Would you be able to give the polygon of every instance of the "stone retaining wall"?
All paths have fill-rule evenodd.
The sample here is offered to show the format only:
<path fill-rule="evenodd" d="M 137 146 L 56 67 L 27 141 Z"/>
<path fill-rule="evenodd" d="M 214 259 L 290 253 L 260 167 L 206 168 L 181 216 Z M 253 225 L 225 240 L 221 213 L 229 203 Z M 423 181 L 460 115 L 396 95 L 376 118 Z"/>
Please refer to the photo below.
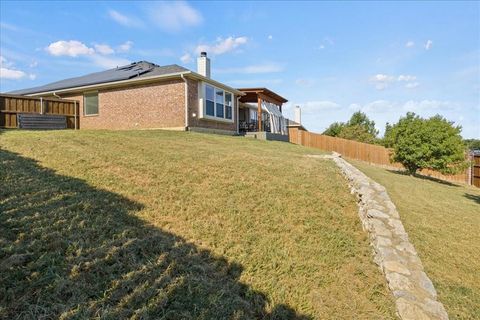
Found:
<path fill-rule="evenodd" d="M 352 193 L 356 194 L 359 200 L 359 215 L 364 229 L 369 232 L 371 243 L 374 253 L 374 259 L 385 275 L 388 285 L 394 296 L 398 314 L 401 319 L 443 319 L 449 318 L 442 304 L 437 301 L 437 293 L 431 281 L 424 271 L 422 263 L 414 247 L 409 241 L 408 237 L 395 206 L 389 197 L 384 187 L 369 178 L 359 170 L 340 157 L 337 153 L 331 156 L 312 156 L 316 157 L 331 158 L 339 167 L 351 186 Z"/>

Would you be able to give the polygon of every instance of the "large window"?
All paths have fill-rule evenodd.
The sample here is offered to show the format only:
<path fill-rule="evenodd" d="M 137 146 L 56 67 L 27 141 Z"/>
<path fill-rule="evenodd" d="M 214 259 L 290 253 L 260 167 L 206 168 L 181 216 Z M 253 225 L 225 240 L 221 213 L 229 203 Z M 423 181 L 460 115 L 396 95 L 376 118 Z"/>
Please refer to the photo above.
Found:
<path fill-rule="evenodd" d="M 232 94 L 228 92 L 225 92 L 225 118 L 228 119 L 232 119 L 232 111 L 233 107 Z"/>
<path fill-rule="evenodd" d="M 231 120 L 233 119 L 233 94 L 222 89 L 205 84 L 205 96 L 204 113 L 207 117 Z"/>
<path fill-rule="evenodd" d="M 98 115 L 99 108 L 98 107 L 98 94 L 99 93 L 96 92 L 92 93 L 85 93 L 84 96 L 84 115 Z"/>
<path fill-rule="evenodd" d="M 206 103 L 206 115 L 211 116 L 215 116 L 215 102 L 214 89 L 212 86 L 206 85 L 205 87 L 206 93 L 205 91 Z"/>

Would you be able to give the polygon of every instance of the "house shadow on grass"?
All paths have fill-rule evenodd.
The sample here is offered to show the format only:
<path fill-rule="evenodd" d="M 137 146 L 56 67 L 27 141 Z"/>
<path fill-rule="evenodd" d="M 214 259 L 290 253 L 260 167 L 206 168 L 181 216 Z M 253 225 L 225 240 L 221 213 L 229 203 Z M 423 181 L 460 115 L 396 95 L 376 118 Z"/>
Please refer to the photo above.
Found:
<path fill-rule="evenodd" d="M 424 180 L 434 182 L 448 186 L 459 187 L 459 185 L 451 182 L 439 179 L 434 177 L 423 175 L 416 173 L 418 174 L 414 174 L 413 177 Z M 405 170 L 401 170 L 387 169 L 389 172 L 401 175 L 408 176 L 409 176 L 409 173 Z"/>
<path fill-rule="evenodd" d="M 477 195 L 466 193 L 465 192 L 464 197 L 467 197 L 465 198 L 469 199 L 477 203 L 478 204 L 480 204 L 480 195 Z"/>
<path fill-rule="evenodd" d="M 9 319 L 68 318 L 138 319 L 307 319 L 284 304 L 268 308 L 268 297 L 238 281 L 243 267 L 214 256 L 208 251 L 200 249 L 173 234 L 148 225 L 135 217 L 134 213 L 142 208 L 141 204 L 133 202 L 115 193 L 94 188 L 81 180 L 57 174 L 53 171 L 39 166 L 35 161 L 0 149 L 0 318 Z"/>

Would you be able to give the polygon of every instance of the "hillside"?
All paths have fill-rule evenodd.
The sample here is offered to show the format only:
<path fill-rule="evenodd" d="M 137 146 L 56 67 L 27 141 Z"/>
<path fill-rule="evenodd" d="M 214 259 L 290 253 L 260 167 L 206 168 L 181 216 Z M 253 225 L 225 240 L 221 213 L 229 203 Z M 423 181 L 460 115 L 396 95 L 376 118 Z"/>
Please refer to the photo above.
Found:
<path fill-rule="evenodd" d="M 373 179 L 386 187 L 390 196 L 397 207 L 410 239 L 417 250 L 427 273 L 434 283 L 440 300 L 444 305 L 451 319 L 477 319 L 480 314 L 480 251 L 480 189 L 470 186 L 456 184 L 424 177 L 413 177 L 394 171 L 373 166 L 357 161 L 350 161 L 358 168 Z"/>
<path fill-rule="evenodd" d="M 394 319 L 394 306 L 383 277 L 372 261 L 367 235 L 362 231 L 357 214 L 356 200 L 350 193 L 345 181 L 333 163 L 303 156 L 317 151 L 286 143 L 249 140 L 244 138 L 179 132 L 153 131 L 52 131 L 48 132 L 0 131 L 0 262 L 0 317 L 21 319 L 45 317 L 81 318 L 88 317 L 123 318 L 223 318 L 242 319 L 253 318 L 280 319 L 295 318 Z"/>

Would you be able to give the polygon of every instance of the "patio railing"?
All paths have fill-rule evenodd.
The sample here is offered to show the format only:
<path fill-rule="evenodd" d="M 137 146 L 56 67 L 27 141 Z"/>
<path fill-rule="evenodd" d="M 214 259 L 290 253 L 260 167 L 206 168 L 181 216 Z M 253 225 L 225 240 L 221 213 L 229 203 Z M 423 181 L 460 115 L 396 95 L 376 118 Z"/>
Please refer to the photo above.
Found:
<path fill-rule="evenodd" d="M 239 131 L 244 133 L 247 132 L 258 132 L 258 121 L 256 120 L 252 120 L 248 121 L 239 121 Z M 262 120 L 262 126 L 263 130 L 261 131 L 271 132 L 270 123 L 267 118 L 267 120 Z"/>

